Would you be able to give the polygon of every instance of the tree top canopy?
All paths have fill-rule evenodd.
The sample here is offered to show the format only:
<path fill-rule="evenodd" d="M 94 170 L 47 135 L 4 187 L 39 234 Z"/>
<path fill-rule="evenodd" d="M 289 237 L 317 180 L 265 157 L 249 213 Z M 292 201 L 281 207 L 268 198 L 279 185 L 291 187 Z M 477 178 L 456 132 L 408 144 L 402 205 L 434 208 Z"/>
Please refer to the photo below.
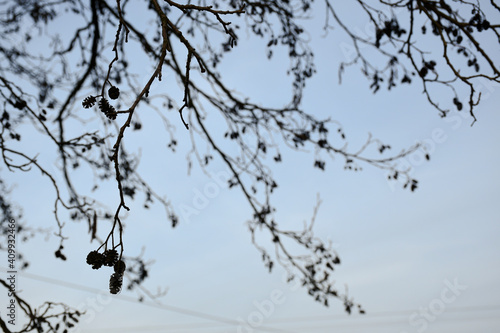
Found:
<path fill-rule="evenodd" d="M 0 145 L 3 163 L 0 186 L 4 186 L 6 171 L 29 172 L 36 170 L 51 184 L 59 244 L 54 254 L 64 261 L 65 224 L 69 219 L 88 223 L 88 236 L 95 246 L 86 259 L 91 268 L 113 267 L 109 285 L 111 294 L 121 290 L 124 271 L 130 273 L 129 290 L 138 287 L 147 276 L 147 263 L 140 257 L 127 256 L 123 233 L 129 203 L 141 196 L 145 210 L 157 203 L 163 206 L 172 228 L 183 221 L 170 199 L 171 193 L 163 193 L 149 183 L 139 169 L 140 154 L 132 149 L 131 131 L 140 133 L 145 120 L 152 121 L 151 113 L 164 124 L 164 134 L 144 133 L 163 155 L 165 146 L 175 153 L 180 143 L 190 140 L 186 169 L 191 170 L 195 162 L 206 171 L 213 160 L 223 163 L 228 173 L 227 187 L 241 191 L 252 212 L 247 223 L 254 244 L 270 272 L 277 262 L 286 269 L 290 280 L 299 279 L 312 297 L 327 306 L 332 298 L 340 299 L 349 313 L 355 308 L 364 312 L 347 294 L 336 289 L 331 275 L 341 259 L 328 243 L 314 234 L 313 228 L 317 207 L 310 222 L 301 230 L 288 230 L 276 218 L 272 195 L 278 184 L 269 167 L 275 163 L 286 163 L 283 151 L 314 150 L 312 166 L 325 171 L 328 156 L 355 172 L 368 165 L 387 171 L 389 178 L 414 192 L 419 182 L 410 176 L 409 170 L 398 165 L 398 160 L 423 148 L 418 144 L 393 154 L 390 145 L 370 136 L 362 147 L 349 147 L 344 128 L 332 118 L 320 118 L 301 104 L 306 84 L 316 73 L 314 51 L 310 45 L 306 25 L 311 19 L 322 20 L 324 34 L 343 33 L 351 42 L 342 46 L 346 59 L 332 59 L 332 66 L 339 66 L 339 81 L 357 67 L 367 79 L 366 87 L 376 93 L 385 88 L 396 94 L 400 85 L 417 85 L 438 115 L 445 117 L 454 112 L 468 112 L 472 125 L 476 120 L 476 106 L 482 101 L 477 86 L 483 80 L 500 83 L 498 56 L 500 6 L 494 1 L 409 0 L 405 1 L 357 1 L 340 5 L 330 0 L 256 1 L 237 0 L 182 3 L 168 0 L 128 1 L 93 0 L 45 1 L 16 0 L 0 2 L 0 95 L 2 100 Z M 274 105 L 266 105 L 227 84 L 221 67 L 228 54 L 244 43 L 248 34 L 262 39 L 262 51 L 270 59 L 285 55 L 290 64 L 287 73 L 272 73 L 267 75 L 288 74 L 291 94 L 277 94 Z M 19 217 L 14 213 L 5 190 L 0 197 L 4 221 Z M 87 192 L 75 179 L 90 173 L 95 176 L 93 190 Z M 37 137 L 45 143 L 46 151 L 34 151 L 24 137 Z M 116 193 L 112 201 L 103 200 L 99 191 L 111 188 Z M 33 319 L 25 331 L 34 330 L 49 323 Z M 53 172 L 45 163 L 52 158 L 59 159 L 59 168 Z M 258 235 L 265 234 L 270 243 L 261 244 Z M 28 225 L 20 224 L 26 234 L 33 231 Z M 64 307 L 62 314 L 75 313 Z M 359 20 L 365 26 L 352 25 Z"/>

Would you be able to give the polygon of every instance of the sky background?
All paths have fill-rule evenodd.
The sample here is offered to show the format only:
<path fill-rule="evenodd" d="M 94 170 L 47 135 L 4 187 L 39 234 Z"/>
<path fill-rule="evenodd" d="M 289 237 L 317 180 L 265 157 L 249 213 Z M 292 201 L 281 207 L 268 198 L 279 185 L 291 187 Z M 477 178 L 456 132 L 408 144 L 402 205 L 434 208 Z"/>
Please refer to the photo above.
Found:
<path fill-rule="evenodd" d="M 277 265 L 270 275 L 252 244 L 245 222 L 252 213 L 238 190 L 220 187 L 196 166 L 188 177 L 185 156 L 189 148 L 189 137 L 177 118 L 171 114 L 180 146 L 177 153 L 158 154 L 155 141 L 165 145 L 162 132 L 163 125 L 148 113 L 140 114 L 144 130 L 130 134 L 131 147 L 140 146 L 144 162 L 154 158 L 155 163 L 143 163 L 139 166 L 158 193 L 167 193 L 173 205 L 193 205 L 197 191 L 203 192 L 207 187 L 218 188 L 218 192 L 198 214 L 181 220 L 179 226 L 172 230 L 161 207 L 143 211 L 140 199 L 133 205 L 125 231 L 125 251 L 130 255 L 139 254 L 145 244 L 145 257 L 155 259 L 146 286 L 153 290 L 158 286 L 168 288 L 168 294 L 156 303 L 149 301 L 138 303 L 134 293 L 123 292 L 116 297 L 106 293 L 110 271 L 94 271 L 85 264 L 85 256 L 97 246 L 89 243 L 85 224 L 67 223 L 66 232 L 71 238 L 66 244 L 67 263 L 57 260 L 52 256 L 58 245 L 55 236 L 46 241 L 42 235 L 18 246 L 32 263 L 26 272 L 19 272 L 17 287 L 23 297 L 36 305 L 48 300 L 66 303 L 87 311 L 77 332 L 269 332 L 395 332 L 497 332 L 500 327 L 500 229 L 499 124 L 500 86 L 480 85 L 484 97 L 476 112 L 477 122 L 471 127 L 472 119 L 464 112 L 442 119 L 428 103 L 418 84 L 372 94 L 366 81 L 356 67 L 346 70 L 342 85 L 338 85 L 337 64 L 346 59 L 345 46 L 349 42 L 338 28 L 322 38 L 323 15 L 319 11 L 309 24 L 311 43 L 315 51 L 318 73 L 308 82 L 302 108 L 320 117 L 330 117 L 340 122 L 353 149 L 363 143 L 369 133 L 391 145 L 395 153 L 420 141 L 427 142 L 431 156 L 429 163 L 413 157 L 406 161 L 413 167 L 412 175 L 419 180 L 419 188 L 413 193 L 387 181 L 384 171 L 366 166 L 361 173 L 343 171 L 343 163 L 327 160 L 326 172 L 313 168 L 314 152 L 295 153 L 282 148 L 284 163 L 272 168 L 280 186 L 274 196 L 278 219 L 288 226 L 298 228 L 311 218 L 318 192 L 322 201 L 315 224 L 315 235 L 331 240 L 342 261 L 335 271 L 337 286 L 342 291 L 347 284 L 349 294 L 366 309 L 366 315 L 346 315 L 340 302 L 331 301 L 329 309 L 316 302 L 299 285 L 285 283 L 285 272 Z M 238 47 L 224 59 L 221 69 L 227 84 L 264 104 L 286 102 L 290 93 L 286 70 L 289 64 L 278 57 L 269 62 L 262 47 L 264 42 L 242 35 Z M 53 189 L 36 171 L 28 174 L 13 174 L 9 180 L 16 184 L 11 197 L 23 207 L 24 220 L 33 225 L 52 226 Z M 222 164 L 215 160 L 208 170 L 214 173 L 225 172 Z M 30 149 L 42 151 L 43 145 L 34 141 Z M 115 187 L 104 193 L 116 200 Z M 362 28 L 366 24 L 354 17 L 353 24 Z"/>

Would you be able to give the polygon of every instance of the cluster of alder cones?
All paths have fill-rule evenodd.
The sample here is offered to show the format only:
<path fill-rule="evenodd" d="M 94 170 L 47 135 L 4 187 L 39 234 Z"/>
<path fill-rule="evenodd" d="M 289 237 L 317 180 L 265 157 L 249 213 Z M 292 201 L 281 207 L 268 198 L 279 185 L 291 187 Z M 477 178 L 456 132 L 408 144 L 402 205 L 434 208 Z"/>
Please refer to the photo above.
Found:
<path fill-rule="evenodd" d="M 111 120 L 115 120 L 117 116 L 117 113 L 115 109 L 109 102 L 105 97 L 101 97 L 98 103 L 98 106 L 101 112 L 103 112 L 107 118 Z M 85 108 L 91 108 L 96 104 L 97 100 L 97 96 L 90 95 L 83 100 L 82 105 Z M 111 86 L 108 91 L 108 95 L 110 99 L 114 100 L 118 98 L 120 94 L 119 88 L 115 86 Z"/>
<path fill-rule="evenodd" d="M 114 267 L 114 272 L 111 276 L 109 285 L 110 293 L 115 294 L 119 293 L 122 287 L 123 281 L 123 275 L 125 271 L 126 267 L 124 261 L 118 259 L 118 252 L 113 249 L 109 250 L 106 250 L 102 253 L 94 250 L 90 252 L 87 256 L 86 260 L 87 264 L 91 265 L 93 269 L 98 269 L 104 266 Z"/>

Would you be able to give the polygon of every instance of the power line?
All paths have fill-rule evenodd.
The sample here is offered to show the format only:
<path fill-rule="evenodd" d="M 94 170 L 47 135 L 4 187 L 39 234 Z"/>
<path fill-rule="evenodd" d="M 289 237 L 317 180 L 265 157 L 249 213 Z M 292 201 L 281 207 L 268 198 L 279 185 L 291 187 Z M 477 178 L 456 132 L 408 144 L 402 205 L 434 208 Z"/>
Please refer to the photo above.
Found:
<path fill-rule="evenodd" d="M 308 331 L 320 329 L 356 328 L 395 325 L 402 325 L 401 318 L 387 318 L 382 321 L 358 322 L 354 323 L 343 322 L 327 323 L 311 326 L 310 323 L 316 323 L 319 321 L 323 321 L 336 319 L 340 319 L 340 316 L 311 316 L 307 317 L 271 319 L 265 321 L 269 324 L 279 323 L 299 325 L 308 325 L 299 327 L 301 331 Z M 121 332 L 131 331 L 138 332 L 149 331 L 182 330 L 193 329 L 216 328 L 218 324 L 213 325 L 200 323 L 201 324 L 169 325 L 160 325 L 125 327 L 113 327 L 94 330 L 92 332 L 114 332 L 112 331 Z M 440 315 L 438 320 L 442 322 L 447 319 L 443 316 L 453 313 L 487 311 L 496 311 L 500 310 L 500 306 L 483 306 L 469 307 L 458 307 L 447 310 Z M 377 317 L 389 317 L 407 315 L 409 311 L 386 311 L 376 313 Z M 466 318 L 462 316 L 453 319 L 453 321 L 463 321 L 468 322 L 477 320 L 494 319 L 498 319 L 497 315 L 486 318 Z M 358 317 L 358 319 L 369 320 L 373 318 L 367 317 Z M 253 331 L 259 331 L 259 327 L 254 327 Z M 341 319 L 347 319 L 345 316 Z"/>
<path fill-rule="evenodd" d="M 112 331 L 120 332 L 124 332 L 131 331 L 135 332 L 154 331 L 166 331 L 170 332 L 173 330 L 201 329 L 212 328 L 216 328 L 222 325 L 218 323 L 200 323 L 198 324 L 190 324 L 168 325 L 160 325 L 140 326 L 130 327 L 132 326 L 124 327 L 110 327 L 98 329 L 92 329 L 92 332 L 114 332 Z"/>
<path fill-rule="evenodd" d="M 290 322 L 313 321 L 317 321 L 337 319 L 344 319 L 353 318 L 343 315 L 326 315 L 322 316 L 308 316 L 288 318 L 281 318 L 270 320 L 274 323 L 283 322 Z M 446 308 L 445 312 L 466 312 L 489 311 L 495 311 L 500 310 L 500 305 L 486 305 L 482 306 L 464 306 L 458 307 Z M 410 315 L 415 312 L 419 312 L 415 309 L 408 310 L 386 311 L 373 312 L 368 312 L 364 315 L 360 315 L 364 318 L 381 317 L 395 316 Z"/>
<path fill-rule="evenodd" d="M 184 324 L 165 326 L 166 325 L 114 328 L 105 329 L 108 330 L 126 331 L 163 330 L 167 329 L 172 330 L 182 329 L 215 328 L 221 324 L 234 326 L 235 325 L 242 325 L 239 321 L 219 316 L 160 303 L 146 302 L 139 302 L 136 298 L 123 295 L 116 295 L 113 297 L 126 301 L 151 307 L 217 322 L 218 324 L 212 323 Z M 82 285 L 26 272 L 23 272 L 18 275 L 32 279 L 73 289 L 100 294 L 103 290 Z M 278 318 L 265 320 L 269 324 L 292 324 L 333 320 L 353 318 L 345 315 L 330 315 L 326 316 L 309 316 L 286 318 Z M 500 311 L 500 305 L 484 305 L 482 306 L 467 306 L 447 308 L 444 314 L 457 313 L 467 313 L 483 311 Z M 369 313 L 358 318 L 369 319 L 375 317 L 381 318 L 407 316 L 419 311 L 415 309 L 410 310 L 384 311 Z M 292 331 L 262 326 L 252 328 L 256 331 L 285 332 L 293 333 Z M 380 323 L 357 323 L 354 325 L 373 325 L 388 324 L 389 322 Z M 339 324 L 344 327 L 343 323 L 333 323 L 336 328 Z M 7 272 L 6 268 L 0 266 L 0 270 Z M 472 320 L 475 318 L 460 318 L 466 320 Z M 316 328 L 327 327 L 327 324 Z M 348 324 L 344 323 L 352 327 L 352 323 Z"/>
<path fill-rule="evenodd" d="M 372 322 L 343 323 L 332 323 L 320 325 L 313 326 L 309 325 L 305 326 L 296 326 L 296 328 L 302 331 L 311 331 L 323 329 L 329 329 L 330 332 L 332 329 L 353 328 L 360 328 L 367 327 L 372 328 L 376 326 L 381 326 L 386 327 L 389 325 L 394 326 L 404 324 L 397 318 L 393 318 L 382 321 Z M 442 324 L 447 321 L 451 321 L 455 323 L 459 321 L 462 322 L 468 322 L 479 321 L 483 322 L 486 320 L 499 320 L 498 315 L 493 315 L 489 317 L 485 318 L 481 317 L 481 318 L 476 317 L 472 318 L 457 317 L 453 318 L 445 318 L 446 311 L 440 315 L 436 317 L 435 321 L 429 322 L 427 323 L 435 323 L 439 322 Z M 407 321 L 405 324 L 409 324 Z"/>
<path fill-rule="evenodd" d="M 115 295 L 114 297 L 125 301 L 165 310 L 168 311 L 190 316 L 204 319 L 230 325 L 241 325 L 241 322 L 236 320 L 192 310 L 164 304 L 160 303 L 144 302 L 138 302 L 137 298 L 123 295 Z M 18 272 L 17 275 L 40 281 L 82 291 L 97 293 L 103 292 L 102 290 L 78 284 L 30 273 L 24 272 Z M 260 326 L 259 329 L 263 331 L 273 332 L 294 333 L 294 332 L 287 330 L 283 330 L 264 326 Z M 2 271 L 6 272 L 8 271 L 5 267 L 0 267 Z"/>

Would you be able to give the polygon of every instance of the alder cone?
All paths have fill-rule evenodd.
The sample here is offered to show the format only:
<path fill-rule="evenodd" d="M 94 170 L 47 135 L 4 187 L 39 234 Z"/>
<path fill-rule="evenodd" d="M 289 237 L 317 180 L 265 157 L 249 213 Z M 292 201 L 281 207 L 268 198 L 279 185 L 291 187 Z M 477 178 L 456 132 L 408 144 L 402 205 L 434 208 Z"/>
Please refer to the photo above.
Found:
<path fill-rule="evenodd" d="M 123 281 L 123 274 L 113 273 L 110 278 L 109 287 L 109 289 L 111 294 L 118 294 L 120 291 L 122 287 Z"/>
<path fill-rule="evenodd" d="M 120 94 L 119 88 L 115 86 L 111 86 L 108 91 L 108 95 L 110 99 L 114 100 L 118 98 Z"/>
<path fill-rule="evenodd" d="M 85 108 L 90 108 L 94 106 L 96 102 L 96 97 L 94 96 L 88 96 L 83 100 L 82 105 Z"/>

